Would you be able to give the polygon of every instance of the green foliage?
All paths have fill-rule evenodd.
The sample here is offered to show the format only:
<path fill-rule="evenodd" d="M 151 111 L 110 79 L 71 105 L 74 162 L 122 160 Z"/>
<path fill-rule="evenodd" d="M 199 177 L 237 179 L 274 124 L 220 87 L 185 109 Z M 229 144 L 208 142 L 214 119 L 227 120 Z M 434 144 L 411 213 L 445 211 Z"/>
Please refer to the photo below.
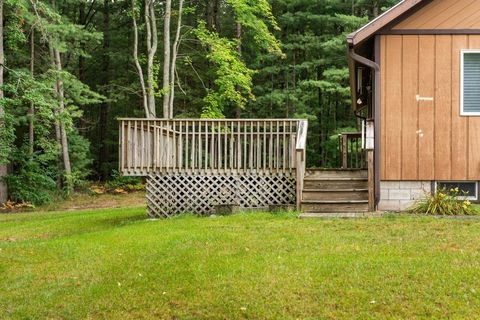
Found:
<path fill-rule="evenodd" d="M 8 175 L 5 179 L 7 183 L 11 200 L 18 202 L 28 202 L 35 205 L 39 205 L 52 202 L 56 194 L 56 183 L 49 170 L 35 157 L 30 157 L 27 152 L 27 148 L 23 148 L 13 154 L 13 160 L 16 166 L 14 174 Z"/>
<path fill-rule="evenodd" d="M 115 191 L 116 189 L 120 189 L 128 191 L 144 190 L 144 186 L 141 178 L 137 177 L 130 177 L 121 175 L 117 170 L 114 170 L 111 179 L 105 183 L 105 188 L 109 191 Z"/>
<path fill-rule="evenodd" d="M 467 200 L 467 195 L 460 192 L 458 188 L 454 188 L 449 190 L 439 189 L 434 193 L 425 193 L 425 199 L 417 203 L 411 210 L 411 212 L 416 214 L 439 215 L 473 215 L 478 214 L 477 210 L 473 206 L 470 201 Z"/>
<path fill-rule="evenodd" d="M 90 151 L 90 141 L 84 137 L 80 135 L 76 129 L 71 131 L 70 131 L 68 135 L 70 153 L 70 159 L 72 163 L 72 172 L 71 177 L 69 177 L 71 184 L 74 188 L 82 188 L 86 187 L 87 182 L 87 178 L 92 174 L 91 165 L 93 160 Z"/>
<path fill-rule="evenodd" d="M 244 62 L 240 60 L 236 47 L 235 41 L 220 37 L 216 32 L 211 32 L 206 29 L 205 22 L 201 21 L 196 31 L 196 35 L 202 44 L 208 51 L 206 58 L 216 66 L 216 77 L 214 81 L 216 86 L 216 91 L 210 90 L 204 100 L 205 106 L 202 112 L 202 117 L 221 117 L 225 105 L 230 103 L 237 107 L 243 108 L 248 99 L 254 98 L 251 91 L 252 83 L 252 76 L 254 72 L 248 68 Z"/>
<path fill-rule="evenodd" d="M 246 27 L 248 32 L 252 33 L 253 40 L 258 47 L 265 50 L 270 53 L 280 56 L 284 56 L 281 49 L 280 41 L 269 31 L 269 26 L 277 31 L 280 30 L 276 20 L 272 13 L 270 4 L 268 0 L 225 0 L 233 9 L 237 22 Z"/>

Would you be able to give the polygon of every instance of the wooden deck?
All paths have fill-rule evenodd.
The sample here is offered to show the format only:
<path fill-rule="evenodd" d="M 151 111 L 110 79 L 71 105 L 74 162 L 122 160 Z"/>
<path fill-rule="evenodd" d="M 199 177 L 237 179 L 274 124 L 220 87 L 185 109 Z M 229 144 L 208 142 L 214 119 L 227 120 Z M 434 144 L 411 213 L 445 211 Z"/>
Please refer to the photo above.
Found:
<path fill-rule="evenodd" d="M 169 216 L 182 212 L 210 213 L 216 205 L 233 204 L 243 207 L 267 207 L 271 205 L 296 204 L 299 208 L 305 170 L 305 153 L 308 122 L 304 120 L 292 119 L 177 119 L 171 120 L 126 118 L 120 120 L 120 172 L 125 175 L 136 176 L 147 176 L 147 191 L 148 209 L 151 216 Z"/>

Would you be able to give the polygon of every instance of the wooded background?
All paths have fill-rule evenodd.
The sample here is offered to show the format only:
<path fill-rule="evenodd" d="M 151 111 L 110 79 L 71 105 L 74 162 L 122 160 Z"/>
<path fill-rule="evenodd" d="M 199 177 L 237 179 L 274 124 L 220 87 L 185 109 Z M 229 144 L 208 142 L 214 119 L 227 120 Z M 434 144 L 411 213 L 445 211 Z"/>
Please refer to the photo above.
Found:
<path fill-rule="evenodd" d="M 54 192 L 68 194 L 89 180 L 107 180 L 115 177 L 118 164 L 118 117 L 215 118 L 306 118 L 310 121 L 307 158 L 309 166 L 324 167 L 337 166 L 338 141 L 337 134 L 343 131 L 356 131 L 356 121 L 351 111 L 346 56 L 345 36 L 398 1 L 391 0 L 109 0 L 0 0 L 1 31 L 0 68 L 0 173 L 9 187 L 9 196 L 13 201 L 48 202 Z M 7 194 L 3 183 L 0 189 L 0 202 L 5 201 Z"/>

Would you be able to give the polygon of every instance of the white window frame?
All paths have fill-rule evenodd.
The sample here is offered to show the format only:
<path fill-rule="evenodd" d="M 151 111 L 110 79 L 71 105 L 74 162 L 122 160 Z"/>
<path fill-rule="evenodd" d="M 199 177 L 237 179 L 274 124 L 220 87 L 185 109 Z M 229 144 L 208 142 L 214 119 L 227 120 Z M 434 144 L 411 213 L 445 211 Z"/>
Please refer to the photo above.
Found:
<path fill-rule="evenodd" d="M 460 115 L 463 116 L 480 116 L 480 112 L 465 112 L 464 109 L 464 57 L 465 53 L 476 53 L 480 54 L 480 49 L 462 49 L 460 52 L 460 105 Z"/>
<path fill-rule="evenodd" d="M 479 192 L 478 187 L 479 189 L 479 185 L 478 181 L 435 181 L 435 193 L 438 189 L 438 184 L 441 183 L 474 183 L 475 187 L 475 195 L 473 196 L 467 196 L 466 199 L 467 200 L 477 201 L 478 199 Z"/>

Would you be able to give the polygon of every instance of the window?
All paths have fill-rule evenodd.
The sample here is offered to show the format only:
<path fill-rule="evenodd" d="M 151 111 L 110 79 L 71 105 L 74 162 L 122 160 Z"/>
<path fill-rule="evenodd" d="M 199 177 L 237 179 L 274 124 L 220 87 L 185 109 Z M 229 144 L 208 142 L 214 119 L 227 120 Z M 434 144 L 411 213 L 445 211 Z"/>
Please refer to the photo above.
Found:
<path fill-rule="evenodd" d="M 477 183 L 475 182 L 452 182 L 448 181 L 450 182 L 437 182 L 436 185 L 436 189 L 443 189 L 447 190 L 447 191 L 451 189 L 458 188 L 460 192 L 460 196 L 461 195 L 465 192 L 468 200 L 476 200 L 478 199 L 477 188 Z"/>
<path fill-rule="evenodd" d="M 461 106 L 460 115 L 480 115 L 480 50 L 461 50 Z"/>

